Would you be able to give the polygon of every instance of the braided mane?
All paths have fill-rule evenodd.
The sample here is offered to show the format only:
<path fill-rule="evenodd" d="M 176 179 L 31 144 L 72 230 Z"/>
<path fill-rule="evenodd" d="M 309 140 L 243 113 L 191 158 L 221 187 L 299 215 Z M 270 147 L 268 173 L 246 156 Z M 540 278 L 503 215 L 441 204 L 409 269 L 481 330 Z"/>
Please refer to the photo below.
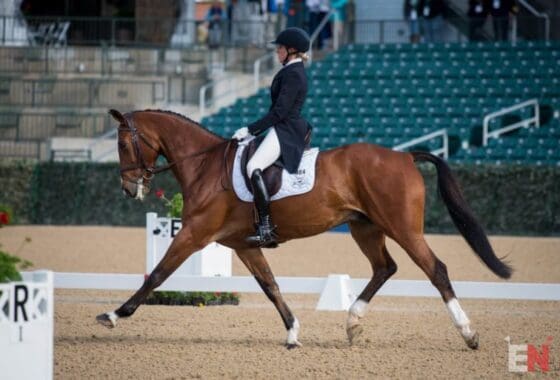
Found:
<path fill-rule="evenodd" d="M 180 118 L 201 128 L 213 135 L 220 138 L 220 139 L 224 139 L 224 137 L 219 135 L 208 129 L 201 124 L 195 121 L 184 115 L 170 110 L 150 109 L 146 109 L 142 111 L 133 111 L 133 113 L 140 112 L 147 112 L 162 113 L 172 115 Z"/>

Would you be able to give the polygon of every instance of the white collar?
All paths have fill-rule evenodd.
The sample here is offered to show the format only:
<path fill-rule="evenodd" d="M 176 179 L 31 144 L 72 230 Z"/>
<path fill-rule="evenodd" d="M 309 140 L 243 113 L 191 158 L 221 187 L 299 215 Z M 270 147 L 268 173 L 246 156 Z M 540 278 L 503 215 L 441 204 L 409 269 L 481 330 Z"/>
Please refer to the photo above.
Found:
<path fill-rule="evenodd" d="M 296 58 L 288 62 L 283 66 L 286 67 L 291 64 L 299 62 L 302 62 L 303 61 L 302 58 Z"/>

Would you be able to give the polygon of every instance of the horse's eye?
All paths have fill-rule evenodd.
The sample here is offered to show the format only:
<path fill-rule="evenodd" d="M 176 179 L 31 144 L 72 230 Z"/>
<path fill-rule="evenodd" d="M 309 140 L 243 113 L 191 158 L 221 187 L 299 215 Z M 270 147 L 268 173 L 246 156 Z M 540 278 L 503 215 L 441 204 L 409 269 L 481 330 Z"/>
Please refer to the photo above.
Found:
<path fill-rule="evenodd" d="M 118 144 L 118 148 L 121 150 L 125 149 L 125 148 L 127 144 L 125 142 L 119 141 Z"/>

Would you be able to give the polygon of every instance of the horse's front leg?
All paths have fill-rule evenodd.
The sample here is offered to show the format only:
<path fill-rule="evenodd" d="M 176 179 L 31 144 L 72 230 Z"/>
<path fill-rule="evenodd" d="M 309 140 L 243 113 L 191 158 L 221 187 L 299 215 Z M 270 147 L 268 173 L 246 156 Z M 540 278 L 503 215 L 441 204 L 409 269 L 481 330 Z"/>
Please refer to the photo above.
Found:
<path fill-rule="evenodd" d="M 118 319 L 131 316 L 153 290 L 161 285 L 187 258 L 195 252 L 201 249 L 207 244 L 200 238 L 194 239 L 192 229 L 185 225 L 179 232 L 173 240 L 165 255 L 134 295 L 120 307 L 114 311 L 98 315 L 96 319 L 99 323 L 109 328 L 115 327 Z"/>
<path fill-rule="evenodd" d="M 236 250 L 237 255 L 253 275 L 267 296 L 273 303 L 280 314 L 288 333 L 286 345 L 289 350 L 302 345 L 298 340 L 299 328 L 300 328 L 298 320 L 294 316 L 284 300 L 267 261 L 259 248 L 241 249 Z"/>

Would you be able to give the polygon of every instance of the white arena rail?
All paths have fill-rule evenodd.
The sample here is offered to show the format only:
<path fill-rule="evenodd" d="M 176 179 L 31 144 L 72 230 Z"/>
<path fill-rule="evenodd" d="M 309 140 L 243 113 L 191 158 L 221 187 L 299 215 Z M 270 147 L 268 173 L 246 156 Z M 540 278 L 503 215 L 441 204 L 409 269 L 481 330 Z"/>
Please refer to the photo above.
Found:
<path fill-rule="evenodd" d="M 459 298 L 494 299 L 545 300 L 560 301 L 560 284 L 544 283 L 477 282 L 467 281 L 451 281 Z M 86 273 L 74 273 L 56 272 L 54 276 L 54 288 L 59 289 L 84 289 L 137 290 L 142 284 L 144 280 L 144 274 Z M 172 276 L 157 290 L 180 291 L 210 291 L 256 293 L 263 292 L 253 277 L 247 276 L 219 277 L 189 276 Z M 428 280 L 390 280 L 379 290 L 378 295 L 387 296 L 430 297 L 441 297 L 437 291 Z M 328 277 L 276 277 L 277 282 L 282 293 L 297 293 L 322 294 L 330 278 L 348 275 L 332 275 Z M 365 286 L 369 279 L 349 279 L 349 289 L 354 294 L 358 294 Z"/>

